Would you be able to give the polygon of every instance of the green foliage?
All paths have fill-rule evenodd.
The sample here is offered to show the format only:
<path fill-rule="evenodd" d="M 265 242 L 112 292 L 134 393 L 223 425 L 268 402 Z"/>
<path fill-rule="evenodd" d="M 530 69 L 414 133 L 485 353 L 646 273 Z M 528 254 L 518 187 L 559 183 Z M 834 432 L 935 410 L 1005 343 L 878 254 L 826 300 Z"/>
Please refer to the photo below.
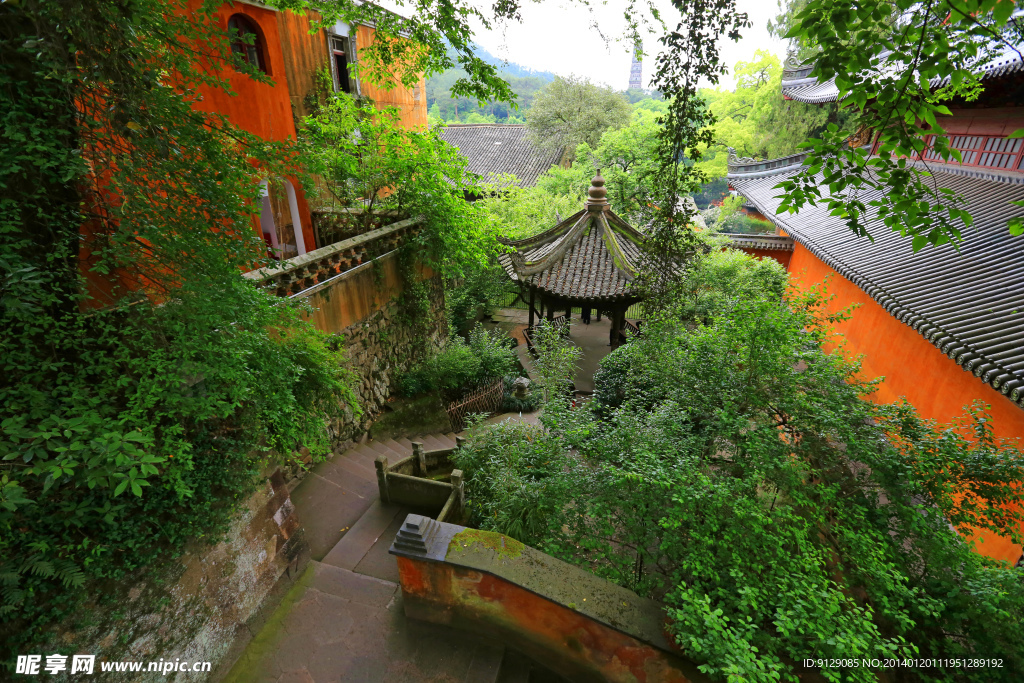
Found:
<path fill-rule="evenodd" d="M 868 658 L 996 657 L 1004 660 L 1003 669 L 911 667 L 900 673 L 912 681 L 1010 681 L 1024 665 L 1024 574 L 973 552 L 963 533 L 999 533 L 1019 540 L 1024 456 L 1013 443 L 993 437 L 990 417 L 978 408 L 951 426 L 920 419 L 908 404 L 880 405 L 864 399 L 874 385 L 858 379 L 859 366 L 821 348 L 838 316 L 825 315 L 826 298 L 817 291 L 780 302 L 770 296 L 746 298 L 706 327 L 664 323 L 645 327 L 645 334 L 606 357 L 596 397 L 617 396 L 600 411 L 545 409 L 543 441 L 485 433 L 462 465 L 479 521 L 497 530 L 524 529 L 520 539 L 666 604 L 670 630 L 684 652 L 715 680 L 796 681 L 802 658 Z M 878 672 L 859 667 L 832 667 L 819 672 L 828 681 L 875 681 Z M 534 482 L 527 477 L 537 463 L 555 463 L 555 471 Z M 529 516 L 534 508 L 545 510 L 544 520 Z"/>
<path fill-rule="evenodd" d="M 479 324 L 470 334 L 468 342 L 459 336 L 451 336 L 443 349 L 402 376 L 400 382 L 404 396 L 414 396 L 425 392 L 440 391 L 447 400 L 456 397 L 466 390 L 474 388 L 490 380 L 515 373 L 517 358 L 506 337 L 498 330 L 486 330 Z"/>
<path fill-rule="evenodd" d="M 302 320 L 302 309 L 257 290 L 241 273 L 268 261 L 264 244 L 251 227 L 262 178 L 294 174 L 293 151 L 287 143 L 268 143 L 229 125 L 221 116 L 192 109 L 198 86 L 221 87 L 219 72 L 249 67 L 235 62 L 209 7 L 141 0 L 128 10 L 103 0 L 38 0 L 0 5 L 0 109 L 4 114 L 4 155 L 0 167 L 0 299 L 0 405 L 0 621 L 9 652 L 22 652 L 51 622 L 75 610 L 85 581 L 119 576 L 170 557 L 194 539 L 216 539 L 253 486 L 269 449 L 286 457 L 303 445 L 321 454 L 326 448 L 325 420 L 354 400 L 340 352 Z M 220 64 L 217 73 L 195 63 L 200 58 Z M 153 51 L 159 50 L 161 70 L 153 68 Z"/>
<path fill-rule="evenodd" d="M 513 95 L 510 102 L 492 100 L 482 103 L 475 97 L 460 97 L 451 93 L 451 86 L 461 78 L 465 78 L 467 74 L 460 70 L 454 69 L 432 76 L 426 83 L 427 100 L 430 107 L 430 111 L 437 123 L 523 123 L 522 114 L 531 107 L 536 96 L 546 85 L 546 79 L 534 76 L 521 77 L 501 72 L 501 77 L 507 82 Z"/>
<path fill-rule="evenodd" d="M 466 473 L 467 505 L 473 526 L 480 529 L 499 532 L 528 544 L 537 544 L 547 530 L 550 516 L 556 512 L 550 507 L 563 497 L 565 492 L 551 488 L 565 485 L 557 475 L 570 461 L 559 440 L 548 433 L 544 428 L 515 421 L 507 421 L 490 428 L 476 428 L 468 445 L 453 454 L 454 465 Z"/>
<path fill-rule="evenodd" d="M 924 135 L 935 134 L 934 158 L 957 162 L 962 159 L 944 134 L 942 119 L 952 113 L 947 105 L 975 98 L 981 85 L 977 68 L 1005 50 L 1016 50 L 1024 38 L 1021 25 L 1010 17 L 1017 3 L 992 0 L 946 1 L 919 3 L 908 0 L 867 2 L 810 0 L 792 5 L 786 37 L 817 51 L 814 74 L 823 81 L 835 77 L 840 99 L 851 113 L 849 121 L 830 124 L 819 136 L 808 141 L 809 159 L 801 172 L 779 185 L 787 196 L 779 211 L 797 211 L 801 206 L 823 202 L 831 213 L 842 217 L 854 235 L 870 236 L 869 225 L 877 220 L 888 229 L 912 238 L 913 250 L 958 240 L 962 229 L 971 227 L 972 219 L 960 194 L 936 184 L 926 169 L 906 163 L 924 152 Z M 846 144 L 851 135 L 867 130 L 878 136 L 877 156 Z M 864 203 L 864 193 L 876 189 L 879 199 Z M 1021 221 L 1010 219 L 1011 230 Z"/>
<path fill-rule="evenodd" d="M 329 97 L 317 113 L 306 118 L 302 144 L 303 159 L 310 172 L 321 179 L 317 186 L 321 203 L 339 207 L 364 206 L 371 210 L 393 210 L 406 217 L 423 217 L 422 226 L 414 241 L 417 255 L 449 277 L 462 277 L 468 268 L 481 267 L 489 262 L 496 246 L 489 224 L 472 205 L 464 201 L 463 192 L 482 193 L 474 178 L 468 173 L 465 160 L 455 148 L 441 140 L 435 131 L 419 132 L 403 130 L 397 108 L 377 109 L 371 103 L 340 93 Z M 366 220 L 373 216 L 367 211 Z"/>
<path fill-rule="evenodd" d="M 547 320 L 543 320 L 532 331 L 533 344 L 537 355 L 534 361 L 537 383 L 543 391 L 544 402 L 551 409 L 555 409 L 555 404 L 561 404 L 564 397 L 563 389 L 570 386 L 577 370 L 577 364 L 582 351 L 572 343 L 567 334 L 557 328 Z"/>
<path fill-rule="evenodd" d="M 526 113 L 528 130 L 532 141 L 543 149 L 551 151 L 566 150 L 571 156 L 579 144 L 586 143 L 595 147 L 605 130 L 622 127 L 628 123 L 631 109 L 629 102 L 621 95 L 608 88 L 603 88 L 577 77 L 556 77 L 553 82 L 547 85 L 536 97 L 531 108 Z"/>
<path fill-rule="evenodd" d="M 495 195 L 479 200 L 475 204 L 489 220 L 498 234 L 509 239 L 519 239 L 539 233 L 583 209 L 585 187 L 590 185 L 588 177 L 584 189 L 580 190 L 577 183 L 571 187 L 559 186 L 551 179 L 563 172 L 571 172 L 576 175 L 575 170 L 554 167 L 541 177 L 537 186 L 526 188 L 512 186 Z"/>
<path fill-rule="evenodd" d="M 503 303 L 516 289 L 504 270 L 495 259 L 484 266 L 467 271 L 463 278 L 446 281 L 445 298 L 446 312 L 450 334 L 468 334 L 473 325 L 477 322 L 479 312 L 487 313 Z"/>

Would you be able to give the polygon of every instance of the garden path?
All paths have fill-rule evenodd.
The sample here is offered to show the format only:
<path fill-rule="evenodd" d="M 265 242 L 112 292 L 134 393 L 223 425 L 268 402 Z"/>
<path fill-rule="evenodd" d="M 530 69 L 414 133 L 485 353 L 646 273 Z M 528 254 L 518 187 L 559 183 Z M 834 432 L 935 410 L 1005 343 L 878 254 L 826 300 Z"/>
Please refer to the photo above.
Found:
<path fill-rule="evenodd" d="M 409 509 L 379 502 L 373 461 L 379 454 L 395 460 L 412 453 L 409 439 L 388 440 L 381 442 L 368 441 L 317 466 L 291 493 L 310 546 L 312 559 L 273 612 L 259 625 L 253 625 L 254 635 L 230 671 L 220 679 L 226 683 L 333 683 L 337 681 L 406 683 L 526 683 L 539 680 L 529 661 L 499 644 L 474 634 L 405 618 L 396 561 L 387 551 Z M 454 447 L 453 433 L 414 437 L 429 449 Z"/>

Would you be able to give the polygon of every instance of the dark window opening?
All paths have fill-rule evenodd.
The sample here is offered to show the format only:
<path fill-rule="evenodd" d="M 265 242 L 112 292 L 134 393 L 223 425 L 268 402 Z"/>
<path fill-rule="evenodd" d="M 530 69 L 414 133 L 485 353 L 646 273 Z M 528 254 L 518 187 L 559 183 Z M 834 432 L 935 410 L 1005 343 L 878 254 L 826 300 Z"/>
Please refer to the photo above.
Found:
<path fill-rule="evenodd" d="M 228 26 L 232 53 L 245 62 L 262 72 L 267 73 L 262 41 L 254 23 L 244 15 L 236 14 L 229 19 Z"/>
<path fill-rule="evenodd" d="M 334 62 L 335 84 L 336 91 L 352 94 L 356 94 L 353 85 L 353 80 L 349 72 L 350 54 L 347 40 L 339 37 L 331 38 L 332 58 Z"/>

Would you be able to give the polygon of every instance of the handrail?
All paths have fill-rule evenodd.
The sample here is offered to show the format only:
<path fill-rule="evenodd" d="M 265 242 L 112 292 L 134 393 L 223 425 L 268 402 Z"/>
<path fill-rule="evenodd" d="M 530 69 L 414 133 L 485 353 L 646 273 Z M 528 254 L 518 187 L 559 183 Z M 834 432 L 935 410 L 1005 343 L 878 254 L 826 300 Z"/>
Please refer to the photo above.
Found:
<path fill-rule="evenodd" d="M 295 294 L 359 265 L 370 259 L 397 248 L 404 239 L 418 231 L 423 217 L 416 217 L 394 223 L 358 236 L 307 253 L 286 261 L 275 267 L 258 269 L 245 273 L 243 277 L 265 285 L 268 289 L 275 289 L 277 295 L 283 297 Z"/>

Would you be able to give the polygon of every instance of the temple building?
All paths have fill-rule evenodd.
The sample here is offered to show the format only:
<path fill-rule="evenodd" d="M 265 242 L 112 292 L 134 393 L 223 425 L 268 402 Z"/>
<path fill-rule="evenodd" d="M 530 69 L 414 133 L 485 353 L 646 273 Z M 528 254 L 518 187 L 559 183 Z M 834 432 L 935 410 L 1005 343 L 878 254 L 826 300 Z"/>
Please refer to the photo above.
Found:
<path fill-rule="evenodd" d="M 644 236 L 611 211 L 604 182 L 599 171 L 592 181 L 584 208 L 550 229 L 523 240 L 501 241 L 513 249 L 499 258 L 510 278 L 520 287 L 522 297 L 529 305 L 527 334 L 546 314 L 548 321 L 554 321 L 556 311 L 565 311 L 565 319 L 570 319 L 572 309 L 578 307 L 585 322 L 589 322 L 590 311 L 607 315 L 610 321 L 609 345 L 614 348 L 622 341 L 627 309 L 641 298 L 630 289 L 639 264 Z"/>
<path fill-rule="evenodd" d="M 499 188 L 513 185 L 523 188 L 533 187 L 541 174 L 556 165 L 561 165 L 566 161 L 565 149 L 546 152 L 530 141 L 525 125 L 519 124 L 448 124 L 439 131 L 439 137 L 456 148 L 467 161 L 469 171 L 481 177 L 484 181 L 496 184 Z"/>
<path fill-rule="evenodd" d="M 778 228 L 777 246 L 735 244 L 746 251 L 769 248 L 790 250 L 787 267 L 795 284 L 806 289 L 828 279 L 827 291 L 835 297 L 828 306 L 835 312 L 856 304 L 852 319 L 839 325 L 849 356 L 863 355 L 863 377 L 884 377 L 873 399 L 888 403 L 904 397 L 925 417 L 948 423 L 978 399 L 991 406 L 995 435 L 1012 439 L 1024 438 L 1024 237 L 1011 237 L 1006 222 L 1021 211 L 1009 202 L 1024 199 L 1024 149 L 1020 139 L 1007 136 L 1024 126 L 1024 64 L 1016 51 L 979 66 L 985 90 L 976 102 L 956 101 L 949 104 L 952 115 L 940 121 L 953 146 L 962 151 L 963 163 L 944 163 L 929 151 L 935 136 L 927 136 L 925 151 L 912 164 L 929 168 L 938 187 L 951 188 L 964 197 L 975 224 L 964 229 L 959 247 L 947 244 L 913 253 L 910 239 L 891 231 L 877 220 L 867 225 L 875 241 L 855 236 L 842 219 L 834 216 L 823 206 L 805 206 L 797 214 L 776 214 L 780 202 L 777 184 L 801 168 L 805 155 L 797 154 L 774 160 L 741 159 L 730 153 L 728 178 L 730 185 Z M 834 81 L 818 82 L 811 66 L 785 69 L 781 90 L 786 98 L 811 103 L 835 102 L 840 96 Z M 979 537 L 978 552 L 1013 563 L 1021 562 L 1023 550 L 1008 539 L 986 535 Z M 868 206 L 877 196 L 869 192 L 858 198 Z"/>
<path fill-rule="evenodd" d="M 251 133 L 269 141 L 295 140 L 302 120 L 308 113 L 309 97 L 317 90 L 316 75 L 326 70 L 333 90 L 372 99 L 378 108 L 397 107 L 404 128 L 424 131 L 427 127 L 426 87 L 423 75 L 411 88 L 398 83 L 390 89 L 360 80 L 358 72 L 359 50 L 375 42 L 375 28 L 365 25 L 350 25 L 339 22 L 327 28 L 313 30 L 318 18 L 314 12 L 298 13 L 244 0 L 220 5 L 213 19 L 234 38 L 231 49 L 240 58 L 270 77 L 270 82 L 259 82 L 229 65 L 221 66 L 231 92 L 215 87 L 201 86 L 194 107 L 224 115 L 230 122 Z M 255 230 L 263 236 L 272 254 L 286 258 L 295 257 L 326 245 L 318 243 L 309 203 L 297 178 L 269 178 L 262 183 L 263 197 Z"/>

